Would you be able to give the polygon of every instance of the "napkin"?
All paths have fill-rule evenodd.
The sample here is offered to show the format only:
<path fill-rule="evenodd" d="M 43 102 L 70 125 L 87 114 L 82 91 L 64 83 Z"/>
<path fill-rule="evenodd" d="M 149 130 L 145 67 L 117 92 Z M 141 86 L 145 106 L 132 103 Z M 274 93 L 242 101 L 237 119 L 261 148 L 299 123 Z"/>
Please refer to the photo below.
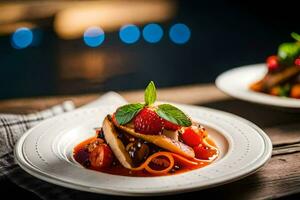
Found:
<path fill-rule="evenodd" d="M 12 182 L 25 189 L 34 193 L 43 199 L 78 199 L 83 193 L 75 190 L 69 189 L 45 182 L 30 175 L 20 168 L 15 161 L 13 153 L 14 146 L 19 138 L 29 129 L 37 125 L 42 121 L 66 112 L 71 112 L 74 110 L 96 107 L 100 105 L 114 105 L 119 106 L 126 103 L 125 99 L 115 92 L 109 92 L 94 101 L 76 109 L 72 101 L 67 101 L 43 111 L 25 115 L 0 114 L 0 178 L 8 178 Z"/>

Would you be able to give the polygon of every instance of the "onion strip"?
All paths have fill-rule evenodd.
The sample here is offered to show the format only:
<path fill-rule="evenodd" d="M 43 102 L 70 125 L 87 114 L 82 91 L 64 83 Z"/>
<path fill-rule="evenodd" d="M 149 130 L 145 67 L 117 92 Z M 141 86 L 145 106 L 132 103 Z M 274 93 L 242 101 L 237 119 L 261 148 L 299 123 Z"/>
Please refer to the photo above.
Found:
<path fill-rule="evenodd" d="M 150 173 L 153 174 L 164 174 L 170 171 L 173 167 L 175 162 L 173 157 L 171 153 L 167 152 L 157 152 L 147 158 L 147 160 L 142 164 L 138 167 L 130 169 L 134 171 L 139 171 L 144 169 Z M 167 158 L 169 158 L 168 159 L 170 163 L 168 167 L 162 170 L 155 170 L 150 167 L 149 164 L 154 158 L 159 157 L 159 156 L 163 156 Z"/>
<path fill-rule="evenodd" d="M 181 163 L 186 166 L 195 166 L 199 165 L 199 162 L 204 162 L 202 161 L 204 160 L 200 160 L 196 159 L 190 160 L 180 155 L 173 153 L 171 153 L 173 157 Z M 205 162 L 207 162 L 207 161 L 203 161 Z"/>
<path fill-rule="evenodd" d="M 174 166 L 175 164 L 175 160 L 176 160 L 180 163 L 185 166 L 196 166 L 204 162 L 212 162 L 208 160 L 202 160 L 196 159 L 190 160 L 180 155 L 174 153 L 168 152 L 157 152 L 147 158 L 147 160 L 138 167 L 134 168 L 131 168 L 131 170 L 136 171 L 140 171 L 145 169 L 148 172 L 155 175 L 164 174 L 168 173 Z M 152 169 L 149 165 L 152 161 L 154 159 L 161 156 L 166 157 L 169 161 L 169 166 L 166 168 L 162 170 L 156 170 Z"/>

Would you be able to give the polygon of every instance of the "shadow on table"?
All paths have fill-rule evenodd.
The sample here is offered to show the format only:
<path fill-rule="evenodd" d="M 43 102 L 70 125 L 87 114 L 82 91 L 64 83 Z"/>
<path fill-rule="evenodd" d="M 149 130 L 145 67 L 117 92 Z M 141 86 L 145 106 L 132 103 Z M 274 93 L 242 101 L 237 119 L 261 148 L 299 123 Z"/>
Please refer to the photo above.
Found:
<path fill-rule="evenodd" d="M 173 195 L 164 196 L 144 197 L 126 197 L 116 196 L 100 195 L 88 193 L 83 193 L 82 192 L 83 196 L 78 196 L 78 200 L 83 198 L 89 200 L 99 199 L 106 200 L 135 200 L 139 199 L 148 200 L 170 200 L 168 199 L 176 200 L 180 200 L 184 199 L 186 200 L 191 199 L 195 200 L 207 198 L 212 199 L 233 200 L 238 199 L 236 200 L 249 199 L 255 199 L 265 197 L 265 193 L 269 193 L 269 191 L 260 190 L 260 185 L 256 184 L 261 181 L 257 180 L 260 179 L 259 175 L 253 173 L 253 175 L 242 180 L 227 184 L 217 187 L 200 191 L 186 193 Z M 295 200 L 300 198 L 300 194 L 290 195 L 280 199 L 284 199 Z M 275 193 L 271 198 L 276 198 Z M 269 195 L 268 199 L 270 199 Z"/>
<path fill-rule="evenodd" d="M 284 125 L 289 124 L 293 124 L 300 121 L 300 109 L 291 109 L 279 108 L 251 103 L 237 100 L 233 99 L 227 99 L 225 100 L 212 102 L 203 104 L 199 104 L 199 106 L 203 106 L 220 110 L 232 113 L 242 117 L 254 123 L 263 128 Z"/>

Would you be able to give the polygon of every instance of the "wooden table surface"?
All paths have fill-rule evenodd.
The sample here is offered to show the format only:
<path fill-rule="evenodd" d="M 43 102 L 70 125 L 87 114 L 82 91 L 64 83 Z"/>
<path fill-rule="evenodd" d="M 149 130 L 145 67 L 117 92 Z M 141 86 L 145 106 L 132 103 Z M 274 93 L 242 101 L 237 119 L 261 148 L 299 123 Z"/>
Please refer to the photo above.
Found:
<path fill-rule="evenodd" d="M 282 197 L 300 193 L 300 111 L 292 109 L 288 110 L 264 106 L 241 101 L 231 98 L 219 91 L 215 86 L 210 84 L 206 85 L 194 85 L 162 89 L 158 90 L 158 94 L 159 100 L 166 100 L 180 103 L 184 103 L 204 106 L 230 112 L 243 117 L 253 122 L 262 128 L 271 138 L 273 145 L 273 155 L 270 161 L 256 173 L 238 181 L 221 186 L 199 192 L 200 195 L 220 196 L 224 199 L 266 199 Z M 97 98 L 101 94 L 91 94 L 87 95 L 67 96 L 34 98 L 6 100 L 0 101 L 0 113 L 27 113 L 40 110 L 67 100 L 73 100 L 76 106 L 80 106 Z M 120 92 L 121 95 L 131 102 L 141 101 L 143 97 L 143 91 L 129 91 L 127 92 Z M 193 192 L 174 196 L 173 199 L 179 199 L 191 197 L 198 192 Z M 116 199 L 122 199 L 119 197 L 113 197 Z"/>

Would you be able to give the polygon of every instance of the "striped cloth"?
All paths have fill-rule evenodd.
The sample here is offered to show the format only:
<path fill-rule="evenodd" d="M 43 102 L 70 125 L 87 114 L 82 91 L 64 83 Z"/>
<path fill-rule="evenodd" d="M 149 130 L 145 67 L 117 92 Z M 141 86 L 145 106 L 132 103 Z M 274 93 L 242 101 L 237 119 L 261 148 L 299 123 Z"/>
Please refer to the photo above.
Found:
<path fill-rule="evenodd" d="M 15 162 L 13 152 L 14 146 L 18 139 L 29 129 L 44 120 L 63 113 L 71 111 L 75 109 L 73 102 L 69 101 L 65 102 L 43 111 L 25 115 L 0 114 L 0 180 L 7 177 L 12 182 L 25 189 L 34 193 L 43 199 L 78 199 L 90 197 L 89 199 L 95 199 L 96 195 L 89 194 L 58 186 L 38 179 L 30 175 L 20 168 Z M 102 104 L 116 105 L 120 105 L 126 102 L 120 95 L 110 92 L 93 102 L 80 108 L 84 108 L 95 107 Z"/>

